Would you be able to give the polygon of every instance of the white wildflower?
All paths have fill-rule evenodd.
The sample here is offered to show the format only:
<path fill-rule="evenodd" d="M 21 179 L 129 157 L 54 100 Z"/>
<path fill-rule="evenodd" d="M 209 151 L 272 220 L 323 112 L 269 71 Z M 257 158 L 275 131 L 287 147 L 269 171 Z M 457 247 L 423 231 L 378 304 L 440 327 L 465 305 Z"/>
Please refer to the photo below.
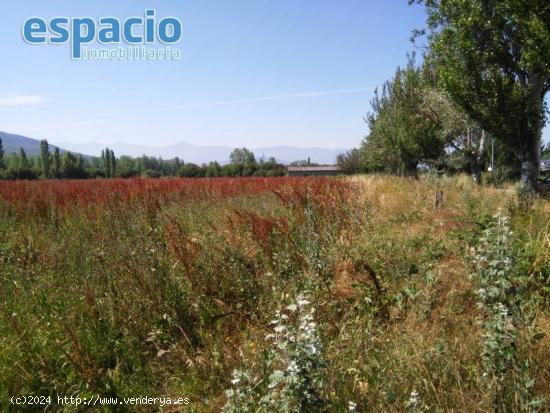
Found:
<path fill-rule="evenodd" d="M 238 384 L 241 380 L 241 374 L 238 370 L 234 370 L 233 373 L 233 379 L 231 381 L 232 384 L 234 385 Z"/>
<path fill-rule="evenodd" d="M 413 390 L 410 394 L 409 402 L 409 406 L 413 408 L 417 408 L 420 403 L 420 399 L 419 394 L 416 390 Z"/>
<path fill-rule="evenodd" d="M 297 304 L 299 307 L 303 307 L 309 304 L 311 302 L 304 298 L 304 297 L 301 293 L 297 298 Z"/>
<path fill-rule="evenodd" d="M 271 372 L 266 372 L 260 377 L 254 377 L 246 370 L 239 373 L 234 372 L 232 383 L 234 387 L 231 393 L 227 392 L 228 400 L 223 411 L 229 413 L 272 411 L 275 404 L 303 406 L 303 411 L 317 411 L 317 406 L 325 403 L 323 396 L 325 379 L 322 345 L 314 318 L 314 309 L 308 306 L 309 302 L 303 295 L 299 295 L 294 302 L 276 312 L 274 319 L 269 323 L 274 331 L 264 337 L 270 342 L 269 357 L 272 362 Z M 350 402 L 348 411 L 356 411 L 356 403 Z M 267 389 L 260 392 L 261 387 L 257 384 L 262 382 L 267 383 Z"/>

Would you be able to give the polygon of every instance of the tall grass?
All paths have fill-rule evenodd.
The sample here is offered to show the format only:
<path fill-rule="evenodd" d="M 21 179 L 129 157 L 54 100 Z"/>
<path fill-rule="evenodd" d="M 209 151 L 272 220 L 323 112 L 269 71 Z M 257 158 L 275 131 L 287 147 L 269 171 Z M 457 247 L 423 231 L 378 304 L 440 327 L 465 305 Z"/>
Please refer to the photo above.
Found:
<path fill-rule="evenodd" d="M 529 393 L 535 398 L 550 392 L 550 354 L 548 204 L 540 200 L 527 214 L 516 210 L 514 190 L 477 187 L 464 178 L 416 181 L 380 176 L 337 179 L 293 178 L 188 180 L 184 179 L 38 182 L 1 182 L 0 187 L 0 401 L 7 410 L 9 395 L 146 396 L 190 397 L 192 412 L 243 411 L 240 404 L 252 410 L 286 401 L 287 411 L 487 411 L 493 409 L 494 393 L 482 375 L 488 369 L 481 359 L 488 329 L 477 322 L 487 316 L 477 304 L 480 279 L 468 275 L 477 270 L 471 257 L 498 208 L 508 212 L 513 233 L 508 247 L 514 258 L 512 273 L 522 277 L 524 320 L 518 330 L 515 343 L 518 360 L 528 360 Z M 435 189 L 445 191 L 445 207 L 435 210 L 432 204 Z"/>

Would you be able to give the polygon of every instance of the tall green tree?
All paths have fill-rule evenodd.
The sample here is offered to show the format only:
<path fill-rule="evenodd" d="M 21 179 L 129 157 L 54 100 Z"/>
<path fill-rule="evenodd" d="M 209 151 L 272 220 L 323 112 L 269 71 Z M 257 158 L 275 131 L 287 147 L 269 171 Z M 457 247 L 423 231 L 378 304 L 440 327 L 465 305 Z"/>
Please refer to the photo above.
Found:
<path fill-rule="evenodd" d="M 372 110 L 367 116 L 370 132 L 363 142 L 361 149 L 367 170 L 382 171 L 411 176 L 417 176 L 417 168 L 420 163 L 437 164 L 445 155 L 445 149 L 454 138 L 457 132 L 454 128 L 447 127 L 448 119 L 456 117 L 448 115 L 453 111 L 452 105 L 448 105 L 444 96 L 435 89 L 430 67 L 417 68 L 413 56 L 405 69 L 398 68 L 392 80 L 385 83 L 380 91 L 376 91 L 371 103 Z"/>
<path fill-rule="evenodd" d="M 18 165 L 19 169 L 24 170 L 25 170 L 30 168 L 30 164 L 25 151 L 21 146 L 19 150 Z"/>
<path fill-rule="evenodd" d="M 337 156 L 337 164 L 345 173 L 352 174 L 363 172 L 364 168 L 364 159 L 362 154 L 360 150 L 356 148 L 351 149 L 351 150 Z"/>
<path fill-rule="evenodd" d="M 77 170 L 82 171 L 83 171 L 85 167 L 85 163 L 84 158 L 81 153 L 77 156 L 76 165 Z"/>
<path fill-rule="evenodd" d="M 112 169 L 111 155 L 111 151 L 108 147 L 103 150 L 101 155 L 105 174 L 106 177 L 109 178 L 112 176 L 112 172 L 111 167 Z"/>
<path fill-rule="evenodd" d="M 63 154 L 61 161 L 61 174 L 63 178 L 74 179 L 79 179 L 84 178 L 87 176 L 86 172 L 84 168 L 84 160 L 82 155 L 76 156 L 68 151 Z"/>
<path fill-rule="evenodd" d="M 550 1 L 544 0 L 409 0 L 409 3 L 421 3 L 427 7 L 427 29 L 416 34 L 427 34 L 429 45 L 429 58 L 437 65 L 441 84 L 455 102 L 483 129 L 512 149 L 522 164 L 522 181 L 527 188 L 535 190 L 540 166 L 541 132 L 546 120 L 544 98 L 550 87 Z"/>
<path fill-rule="evenodd" d="M 175 175 L 182 165 L 182 161 L 177 156 L 174 158 L 173 167 L 171 173 L 171 175 Z"/>
<path fill-rule="evenodd" d="M 231 163 L 236 164 L 244 164 L 257 163 L 254 154 L 249 149 L 242 147 L 244 148 L 236 148 L 232 151 L 230 155 L 230 159 Z"/>
<path fill-rule="evenodd" d="M 237 174 L 243 176 L 249 176 L 253 174 L 256 170 L 257 164 L 254 153 L 246 148 L 236 148 L 231 152 L 230 157 L 230 161 L 234 168 L 239 171 Z"/>
<path fill-rule="evenodd" d="M 216 161 L 213 161 L 208 164 L 205 169 L 205 176 L 208 177 L 217 177 L 221 175 L 221 168 L 220 164 Z"/>
<path fill-rule="evenodd" d="M 55 147 L 52 159 L 52 165 L 53 169 L 52 173 L 52 177 L 58 179 L 61 177 L 61 165 L 60 152 L 58 147 Z"/>
<path fill-rule="evenodd" d="M 24 149 L 20 147 L 18 155 L 14 155 L 11 160 L 8 170 L 8 176 L 17 179 L 36 179 L 36 174 L 32 166 L 31 160 L 28 158 Z"/>
<path fill-rule="evenodd" d="M 178 172 L 178 176 L 185 177 L 200 177 L 204 176 L 203 170 L 197 165 L 193 163 L 188 162 L 183 165 Z"/>
<path fill-rule="evenodd" d="M 109 158 L 110 163 L 110 167 L 111 177 L 116 177 L 117 161 L 113 150 L 110 150 L 110 160 Z"/>
<path fill-rule="evenodd" d="M 40 151 L 39 162 L 42 176 L 45 178 L 50 178 L 50 166 L 51 162 L 48 142 L 45 139 L 40 141 Z"/>

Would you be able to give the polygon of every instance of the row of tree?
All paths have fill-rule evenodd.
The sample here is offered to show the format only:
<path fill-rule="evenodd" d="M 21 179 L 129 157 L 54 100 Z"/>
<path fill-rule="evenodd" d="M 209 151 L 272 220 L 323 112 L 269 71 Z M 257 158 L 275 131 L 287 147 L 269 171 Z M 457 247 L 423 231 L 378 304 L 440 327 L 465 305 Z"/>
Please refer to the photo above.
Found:
<path fill-rule="evenodd" d="M 38 157 L 29 157 L 23 148 L 19 149 L 18 153 L 11 154 L 6 156 L 0 138 L 0 178 L 15 179 L 36 179 L 40 177 L 45 178 L 73 178 L 77 179 L 86 177 L 87 175 L 85 168 L 86 162 L 82 155 L 75 155 L 69 152 L 65 152 L 61 154 L 59 148 L 55 147 L 53 153 L 50 152 L 48 143 L 44 139 L 40 144 L 40 152 Z"/>
<path fill-rule="evenodd" d="M 508 178 L 520 177 L 527 188 L 536 190 L 541 157 L 545 152 L 542 143 L 542 130 L 546 120 L 545 96 L 550 88 L 550 3 L 546 0 L 445 0 L 408 0 L 424 5 L 427 12 L 427 28 L 414 32 L 413 39 L 426 41 L 426 46 L 422 64 L 417 66 L 413 55 L 405 68 L 398 68 L 393 78 L 377 91 L 371 103 L 371 111 L 366 118 L 370 131 L 360 147 L 349 152 L 339 158 L 339 164 L 348 172 L 369 171 L 381 171 L 405 175 L 416 175 L 420 165 L 443 171 L 467 171 L 479 179 L 482 170 L 488 167 L 493 152 L 500 172 Z"/>
<path fill-rule="evenodd" d="M 169 160 L 145 156 L 135 158 L 127 156 L 116 157 L 113 149 L 105 148 L 102 152 L 100 157 L 85 157 L 79 154 L 75 155 L 68 151 L 60 152 L 59 148 L 53 146 L 53 153 L 46 139 L 41 141 L 39 156 L 29 158 L 23 148 L 16 153 L 5 156 L 0 137 L 0 178 L 9 179 L 69 179 L 129 177 L 165 177 L 170 176 L 193 177 L 208 177 L 267 176 L 282 176 L 286 174 L 286 167 L 278 162 L 273 158 L 256 160 L 254 154 L 246 148 L 237 148 L 230 154 L 230 163 L 223 165 L 216 162 L 200 165 L 184 162 L 177 157 Z"/>

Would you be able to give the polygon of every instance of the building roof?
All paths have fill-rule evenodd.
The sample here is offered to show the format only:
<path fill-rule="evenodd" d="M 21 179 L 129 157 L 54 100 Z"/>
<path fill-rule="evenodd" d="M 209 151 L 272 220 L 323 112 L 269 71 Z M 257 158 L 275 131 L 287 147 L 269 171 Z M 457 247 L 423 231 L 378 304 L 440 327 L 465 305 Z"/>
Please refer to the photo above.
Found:
<path fill-rule="evenodd" d="M 341 171 L 340 167 L 336 165 L 329 165 L 325 166 L 289 166 L 287 171 L 291 171 L 296 172 L 298 171 L 303 172 L 326 171 Z"/>

